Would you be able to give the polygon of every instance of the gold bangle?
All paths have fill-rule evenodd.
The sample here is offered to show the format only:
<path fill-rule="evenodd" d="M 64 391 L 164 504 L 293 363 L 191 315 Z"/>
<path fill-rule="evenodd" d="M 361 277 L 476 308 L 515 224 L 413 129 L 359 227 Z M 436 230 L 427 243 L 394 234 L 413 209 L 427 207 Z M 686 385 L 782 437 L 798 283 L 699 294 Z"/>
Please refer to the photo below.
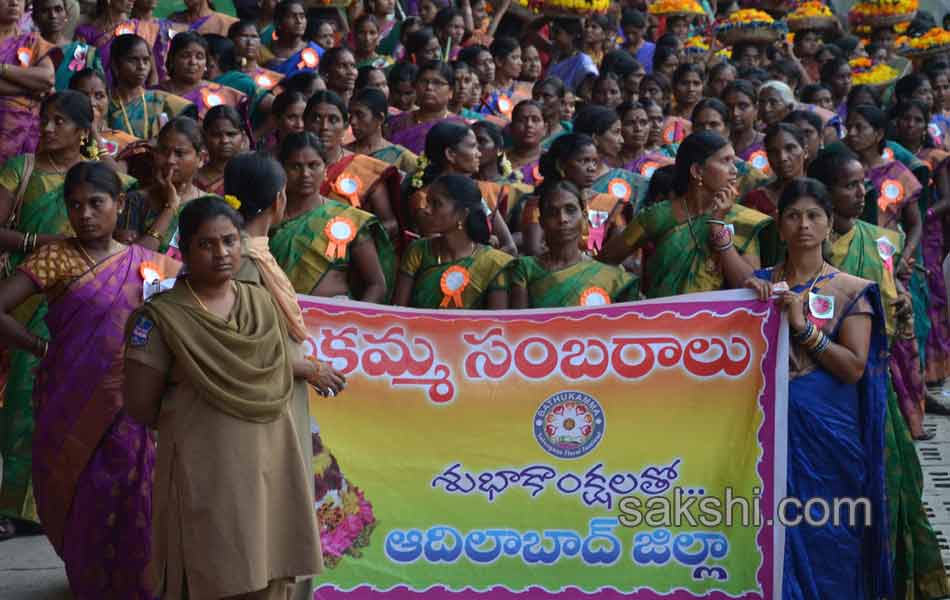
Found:
<path fill-rule="evenodd" d="M 160 243 L 163 241 L 163 236 L 153 229 L 151 229 L 146 232 L 146 235 L 153 238 Z"/>

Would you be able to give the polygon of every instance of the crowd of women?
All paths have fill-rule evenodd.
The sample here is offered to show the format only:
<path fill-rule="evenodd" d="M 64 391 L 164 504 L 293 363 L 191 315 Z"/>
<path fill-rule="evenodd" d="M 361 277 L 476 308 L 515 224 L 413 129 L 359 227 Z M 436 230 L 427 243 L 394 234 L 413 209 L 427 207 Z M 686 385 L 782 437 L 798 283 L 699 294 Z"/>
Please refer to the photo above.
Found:
<path fill-rule="evenodd" d="M 307 598 L 322 569 L 360 551 L 375 521 L 358 488 L 345 480 L 308 411 L 308 395 L 337 396 L 347 387 L 342 373 L 304 352 L 307 335 L 297 293 L 419 308 L 492 310 L 586 306 L 744 287 L 785 310 L 790 324 L 787 493 L 798 498 L 869 498 L 871 526 L 796 527 L 786 531 L 783 599 L 930 599 L 950 596 L 937 540 L 922 503 L 922 474 L 913 443 L 933 436 L 923 426 L 924 411 L 950 414 L 939 393 L 950 372 L 950 315 L 942 266 L 950 240 L 944 233 L 950 192 L 950 55 L 912 63 L 897 56 L 891 26 L 872 31 L 870 44 L 839 27 L 795 33 L 793 44 L 737 44 L 726 53 L 690 51 L 685 42 L 737 7 L 721 2 L 705 18 L 647 16 L 644 0 L 615 2 L 607 15 L 554 19 L 511 10 L 511 0 L 358 1 L 340 11 L 295 0 L 235 2 L 240 19 L 218 12 L 209 0 L 185 0 L 185 10 L 156 17 L 150 0 L 101 0 L 91 7 L 72 0 L 11 0 L 0 3 L 0 330 L 4 383 L 0 421 L 0 539 L 43 532 L 63 559 L 75 598 Z M 904 74 L 890 86 L 852 85 L 851 60 L 865 56 L 903 66 Z M 910 23 L 911 33 L 937 26 L 923 11 Z"/>

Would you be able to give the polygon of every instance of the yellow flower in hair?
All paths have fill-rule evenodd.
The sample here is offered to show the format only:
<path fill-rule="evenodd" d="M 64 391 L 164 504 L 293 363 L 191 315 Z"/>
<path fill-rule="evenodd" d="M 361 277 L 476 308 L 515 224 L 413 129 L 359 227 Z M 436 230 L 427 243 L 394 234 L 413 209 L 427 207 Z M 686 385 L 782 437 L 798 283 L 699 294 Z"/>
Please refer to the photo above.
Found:
<path fill-rule="evenodd" d="M 226 194 L 223 198 L 226 203 L 234 210 L 239 210 L 241 206 L 240 200 L 234 195 Z"/>

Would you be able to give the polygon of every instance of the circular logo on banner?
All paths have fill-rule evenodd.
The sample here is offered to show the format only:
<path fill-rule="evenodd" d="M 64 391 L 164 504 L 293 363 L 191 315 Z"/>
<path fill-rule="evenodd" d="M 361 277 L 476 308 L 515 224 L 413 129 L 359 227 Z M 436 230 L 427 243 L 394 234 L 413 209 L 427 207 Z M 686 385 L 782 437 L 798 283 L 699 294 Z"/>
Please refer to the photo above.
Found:
<path fill-rule="evenodd" d="M 589 453 L 600 443 L 605 431 L 605 415 L 598 401 L 586 393 L 574 391 L 562 391 L 547 398 L 539 407 L 534 416 L 533 425 L 533 434 L 540 445 L 548 454 L 561 459 L 577 459 Z"/>

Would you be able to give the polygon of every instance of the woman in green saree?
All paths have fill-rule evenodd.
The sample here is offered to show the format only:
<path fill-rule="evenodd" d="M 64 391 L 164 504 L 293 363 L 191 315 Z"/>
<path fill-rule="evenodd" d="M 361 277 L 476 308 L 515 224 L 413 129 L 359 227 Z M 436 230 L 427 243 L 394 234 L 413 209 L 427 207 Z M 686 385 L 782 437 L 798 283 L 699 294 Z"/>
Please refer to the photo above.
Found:
<path fill-rule="evenodd" d="M 393 144 L 384 139 L 382 129 L 388 114 L 388 102 L 384 93 L 377 88 L 364 88 L 355 93 L 349 105 L 350 124 L 355 141 L 347 145 L 346 149 L 356 154 L 364 154 L 396 167 L 403 173 L 411 173 L 416 170 L 418 157 L 406 148 L 397 144 Z"/>
<path fill-rule="evenodd" d="M 510 298 L 512 308 L 550 308 L 576 306 L 602 306 L 613 302 L 636 300 L 638 295 L 637 280 L 620 268 L 600 263 L 581 250 L 586 211 L 581 190 L 570 181 L 560 180 L 550 184 L 542 184 L 539 195 L 540 220 L 544 235 L 546 249 L 541 255 L 520 257 L 513 268 Z"/>
<path fill-rule="evenodd" d="M 204 194 L 194 183 L 204 146 L 202 133 L 197 123 L 188 117 L 178 117 L 167 123 L 162 129 L 154 153 L 155 181 L 147 187 L 129 194 L 125 210 L 121 216 L 115 238 L 126 243 L 135 243 L 158 252 L 180 258 L 178 238 L 178 214 L 186 203 Z"/>
<path fill-rule="evenodd" d="M 63 197 L 64 177 L 69 168 L 85 159 L 83 140 L 89 140 L 93 121 L 93 110 L 88 98 L 79 92 L 63 91 L 48 97 L 41 107 L 40 139 L 36 155 L 26 154 L 11 158 L 0 169 L 0 222 L 5 225 L 0 231 L 0 249 L 3 253 L 4 276 L 10 274 L 36 248 L 72 235 Z M 0 453 L 3 457 L 3 480 L 0 486 L 0 540 L 19 533 L 36 532 L 38 519 L 32 489 L 31 470 L 32 466 L 33 404 L 34 374 L 40 360 L 31 353 L 15 350 L 10 352 L 10 363 L 0 415 Z M 47 305 L 42 296 L 36 294 L 11 313 L 34 335 L 48 339 L 50 334 L 45 322 Z"/>
<path fill-rule="evenodd" d="M 139 139 L 148 140 L 158 135 L 161 128 L 169 119 L 181 115 L 197 118 L 197 108 L 187 100 L 161 90 L 145 90 L 153 59 L 149 46 L 143 38 L 131 33 L 117 36 L 111 44 L 112 59 L 110 65 L 113 86 L 106 120 L 108 127 L 125 132 Z"/>
<path fill-rule="evenodd" d="M 412 242 L 403 255 L 393 300 L 393 305 L 433 309 L 455 308 L 500 310 L 509 308 L 509 272 L 513 264 L 513 256 L 489 247 L 489 219 L 484 207 L 481 190 L 474 180 L 461 174 L 445 174 L 428 186 L 424 201 L 415 211 L 414 217 L 424 238 Z"/>
<path fill-rule="evenodd" d="M 725 287 L 739 287 L 760 265 L 759 251 L 763 234 L 772 219 L 754 210 L 735 204 L 737 173 L 734 152 L 730 143 L 718 134 L 707 131 L 692 134 L 686 138 L 678 151 L 671 199 L 656 203 L 635 216 L 622 234 L 608 239 L 600 257 L 607 262 L 617 264 L 648 242 L 654 242 L 655 249 L 645 262 L 644 287 L 647 297 L 663 297 L 687 293 L 719 290 Z"/>
<path fill-rule="evenodd" d="M 386 303 L 390 297 L 395 267 L 395 252 L 378 219 L 370 213 L 328 198 L 319 193 L 327 168 L 326 150 L 313 133 L 303 132 L 289 135 L 281 145 L 280 160 L 287 174 L 287 189 L 288 203 L 284 221 L 271 233 L 270 250 L 298 293 L 319 296 L 347 296 L 367 302 Z"/>
<path fill-rule="evenodd" d="M 879 283 L 891 353 L 887 389 L 887 409 L 885 431 L 885 480 L 889 502 L 890 548 L 896 572 L 895 583 L 899 591 L 897 598 L 937 598 L 949 594 L 937 541 L 922 504 L 922 471 L 912 440 L 923 435 L 920 411 L 916 410 L 924 390 L 922 379 L 916 378 L 916 394 L 896 363 L 895 343 L 915 345 L 910 296 L 893 274 L 904 243 L 904 234 L 859 220 L 864 208 L 864 169 L 858 158 L 847 149 L 821 153 L 809 169 L 809 174 L 828 186 L 835 211 L 829 262 L 843 271 Z"/>

